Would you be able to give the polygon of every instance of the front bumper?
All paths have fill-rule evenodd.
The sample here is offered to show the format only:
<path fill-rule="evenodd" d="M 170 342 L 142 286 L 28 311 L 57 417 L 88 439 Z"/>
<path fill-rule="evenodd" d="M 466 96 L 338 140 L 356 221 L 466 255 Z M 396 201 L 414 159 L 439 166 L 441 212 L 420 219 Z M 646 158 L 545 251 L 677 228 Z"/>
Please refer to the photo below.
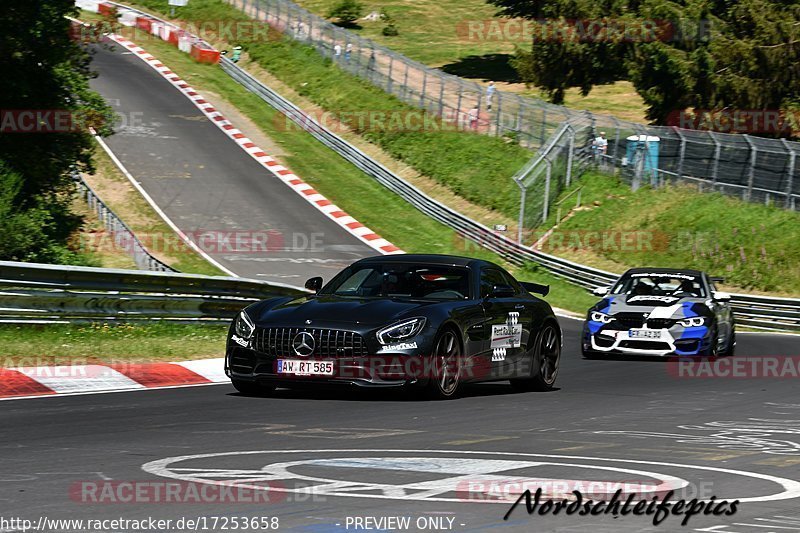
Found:
<path fill-rule="evenodd" d="M 643 355 L 663 357 L 668 356 L 697 356 L 708 352 L 713 340 L 708 329 L 704 326 L 686 328 L 677 326 L 668 329 L 664 328 L 660 329 L 636 328 L 629 330 L 618 330 L 602 328 L 600 324 L 589 321 L 583 331 L 582 342 L 584 352 L 603 353 L 614 355 Z M 647 338 L 636 335 L 643 335 L 635 332 L 653 332 L 657 338 Z"/>
<path fill-rule="evenodd" d="M 333 376 L 303 375 L 277 373 L 277 358 L 243 347 L 229 345 L 226 352 L 225 365 L 225 372 L 231 379 L 278 384 L 314 384 L 351 385 L 364 388 L 387 388 L 426 383 L 425 370 L 431 359 L 399 353 L 359 357 L 320 358 L 311 357 L 305 360 L 333 361 Z M 287 359 L 299 359 L 296 357 L 287 357 Z"/>

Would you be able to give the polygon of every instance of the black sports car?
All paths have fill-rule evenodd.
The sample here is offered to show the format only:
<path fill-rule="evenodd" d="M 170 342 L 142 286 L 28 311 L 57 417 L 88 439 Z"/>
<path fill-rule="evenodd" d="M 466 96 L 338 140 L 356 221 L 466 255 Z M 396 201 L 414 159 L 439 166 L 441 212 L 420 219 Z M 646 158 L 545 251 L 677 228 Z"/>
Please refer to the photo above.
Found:
<path fill-rule="evenodd" d="M 583 329 L 582 348 L 584 356 L 590 358 L 608 354 L 634 354 L 668 356 L 703 356 L 732 355 L 735 347 L 735 325 L 730 306 L 730 295 L 716 289 L 715 282 L 722 280 L 710 277 L 701 271 L 660 268 L 636 268 L 626 272 L 610 287 L 599 287 L 592 292 L 604 298 L 590 309 Z"/>
<path fill-rule="evenodd" d="M 319 277 L 308 280 L 305 287 L 314 293 L 298 298 L 276 298 L 252 304 L 241 312 L 230 327 L 224 368 L 236 389 L 245 394 L 270 394 L 277 386 L 305 383 L 345 384 L 366 387 L 392 387 L 408 385 L 422 386 L 435 398 L 452 398 L 464 382 L 507 380 L 519 391 L 552 389 L 559 369 L 562 332 L 549 304 L 528 291 L 546 295 L 549 287 L 532 283 L 520 283 L 502 268 L 487 261 L 443 255 L 396 255 L 365 258 L 344 269 L 325 286 Z"/>

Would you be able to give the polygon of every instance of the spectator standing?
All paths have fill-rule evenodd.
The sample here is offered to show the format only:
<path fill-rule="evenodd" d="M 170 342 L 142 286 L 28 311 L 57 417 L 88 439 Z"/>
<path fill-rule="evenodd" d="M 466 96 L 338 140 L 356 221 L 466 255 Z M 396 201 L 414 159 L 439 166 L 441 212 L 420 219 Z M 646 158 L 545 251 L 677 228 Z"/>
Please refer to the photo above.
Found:
<path fill-rule="evenodd" d="M 349 61 L 351 57 L 353 48 L 353 44 L 351 43 L 347 43 L 345 49 L 345 60 L 349 62 Z"/>
<path fill-rule="evenodd" d="M 486 91 L 487 106 L 487 110 L 491 110 L 494 96 L 496 91 L 496 89 L 494 81 L 490 81 Z"/>
<path fill-rule="evenodd" d="M 342 46 L 338 43 L 334 45 L 334 59 L 338 61 L 340 59 L 342 52 Z"/>
<path fill-rule="evenodd" d="M 470 129 L 477 130 L 479 117 L 479 108 L 476 103 L 468 112 L 468 120 Z"/>
<path fill-rule="evenodd" d="M 601 131 L 598 137 L 595 138 L 592 144 L 594 153 L 596 157 L 602 157 L 606 155 L 608 147 L 608 141 L 606 138 L 606 132 Z"/>

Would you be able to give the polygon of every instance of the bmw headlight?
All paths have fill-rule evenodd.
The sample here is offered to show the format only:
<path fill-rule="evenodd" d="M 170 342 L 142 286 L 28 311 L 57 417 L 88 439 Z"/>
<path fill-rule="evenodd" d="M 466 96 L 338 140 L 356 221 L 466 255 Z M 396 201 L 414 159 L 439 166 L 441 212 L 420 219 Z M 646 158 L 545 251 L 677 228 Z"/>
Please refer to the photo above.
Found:
<path fill-rule="evenodd" d="M 419 333 L 425 325 L 426 321 L 425 317 L 419 317 L 404 320 L 379 330 L 376 334 L 378 341 L 382 344 L 388 344 L 397 341 L 413 337 Z"/>
<path fill-rule="evenodd" d="M 684 327 L 698 327 L 704 325 L 706 320 L 704 317 L 699 316 L 693 317 L 685 319 L 679 320 L 678 324 Z"/>
<path fill-rule="evenodd" d="M 590 318 L 592 321 L 599 322 L 605 324 L 612 322 L 614 318 L 604 313 L 598 311 L 594 311 L 590 313 Z"/>
<path fill-rule="evenodd" d="M 255 329 L 255 325 L 252 320 L 245 311 L 241 311 L 237 317 L 235 321 L 234 329 L 237 335 L 245 339 L 249 339 L 252 335 Z"/>

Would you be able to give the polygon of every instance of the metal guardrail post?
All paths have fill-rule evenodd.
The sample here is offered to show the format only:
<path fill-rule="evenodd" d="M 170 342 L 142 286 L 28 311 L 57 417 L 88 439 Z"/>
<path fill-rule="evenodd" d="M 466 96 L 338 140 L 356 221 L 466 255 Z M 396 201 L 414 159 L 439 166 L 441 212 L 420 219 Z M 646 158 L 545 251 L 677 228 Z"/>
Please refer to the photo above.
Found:
<path fill-rule="evenodd" d="M 545 188 L 542 221 L 545 222 L 548 216 L 549 205 L 550 195 L 550 189 L 552 169 L 552 163 L 549 159 L 545 159 L 546 165 L 547 163 L 546 172 Z"/>
<path fill-rule="evenodd" d="M 712 180 L 712 190 L 714 190 L 718 179 L 718 170 L 719 162 L 721 155 L 721 150 L 722 146 L 712 131 L 708 131 L 709 135 L 713 141 L 715 145 L 715 149 L 713 159 L 713 164 L 711 176 Z"/>
<path fill-rule="evenodd" d="M 678 136 L 680 140 L 679 160 L 678 164 L 677 173 L 678 180 L 683 177 L 683 169 L 685 157 L 686 145 L 686 139 L 677 127 L 672 128 Z M 647 138 L 645 138 L 645 145 L 647 145 Z"/>
<path fill-rule="evenodd" d="M 575 130 L 570 126 L 568 126 L 569 142 L 568 146 L 567 163 L 565 182 L 566 187 L 570 187 L 573 159 L 575 138 L 576 134 Z"/>

